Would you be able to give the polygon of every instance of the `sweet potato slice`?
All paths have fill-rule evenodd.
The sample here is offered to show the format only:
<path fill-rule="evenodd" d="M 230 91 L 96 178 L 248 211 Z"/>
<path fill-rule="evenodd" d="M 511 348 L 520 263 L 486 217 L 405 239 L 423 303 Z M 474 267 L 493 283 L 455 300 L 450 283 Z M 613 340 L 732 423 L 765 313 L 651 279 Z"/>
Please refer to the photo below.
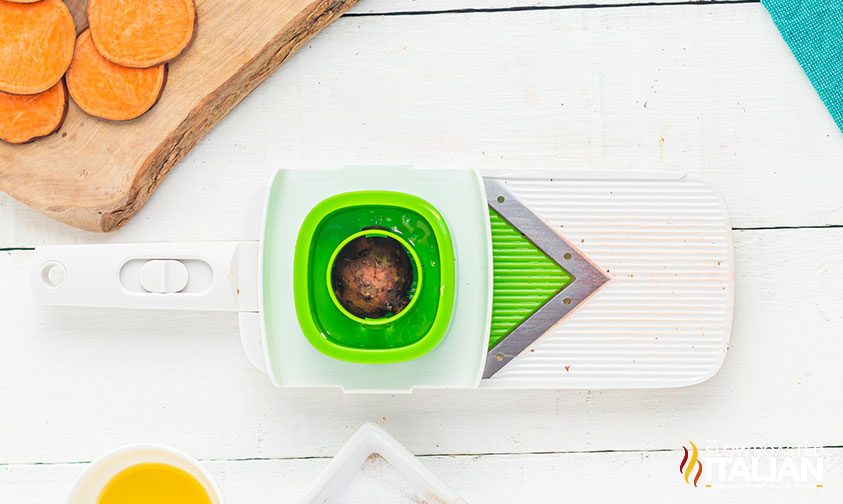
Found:
<path fill-rule="evenodd" d="M 33 3 L 16 3 L 0 1 L 0 91 L 16 94 L 36 94 L 51 88 L 61 79 L 72 59 L 75 36 L 75 28 L 72 16 L 65 4 L 60 0 L 43 0 Z"/>
<path fill-rule="evenodd" d="M 0 139 L 9 143 L 20 144 L 29 142 L 56 132 L 61 126 L 66 115 L 68 102 L 67 91 L 62 80 L 46 91 L 32 95 L 18 95 L 0 92 Z"/>
<path fill-rule="evenodd" d="M 66 77 L 69 93 L 80 109 L 93 116 L 118 121 L 134 119 L 149 110 L 158 100 L 165 86 L 167 70 L 165 64 L 143 69 L 125 67 L 112 63 L 101 56 L 94 45 L 88 29 L 78 36 L 74 57 Z"/>
<path fill-rule="evenodd" d="M 180 54 L 192 39 L 196 17 L 194 0 L 89 0 L 87 10 L 89 26 L 96 47 L 104 57 L 114 63 L 135 68 L 147 68 L 173 59 Z"/>

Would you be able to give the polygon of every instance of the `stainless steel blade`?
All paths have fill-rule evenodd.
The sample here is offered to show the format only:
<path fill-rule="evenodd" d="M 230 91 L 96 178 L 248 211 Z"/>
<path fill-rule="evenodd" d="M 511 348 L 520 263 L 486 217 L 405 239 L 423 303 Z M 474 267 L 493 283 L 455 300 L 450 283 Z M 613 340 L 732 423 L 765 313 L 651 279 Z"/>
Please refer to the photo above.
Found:
<path fill-rule="evenodd" d="M 533 212 L 519 201 L 505 186 L 505 180 L 484 177 L 484 181 L 488 204 L 541 250 L 573 276 L 574 280 L 549 300 L 488 352 L 483 377 L 490 378 L 590 296 L 609 280 L 609 276 L 597 267 L 580 252 Z"/>

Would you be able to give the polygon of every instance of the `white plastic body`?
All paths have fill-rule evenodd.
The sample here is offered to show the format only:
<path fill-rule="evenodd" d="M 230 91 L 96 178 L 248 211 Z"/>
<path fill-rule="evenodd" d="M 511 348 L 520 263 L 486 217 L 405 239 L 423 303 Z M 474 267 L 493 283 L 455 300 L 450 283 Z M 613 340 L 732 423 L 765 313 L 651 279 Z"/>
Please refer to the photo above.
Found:
<path fill-rule="evenodd" d="M 382 457 L 399 472 L 416 491 L 426 498 L 425 502 L 456 504 L 466 504 L 464 500 L 440 480 L 403 446 L 381 428 L 368 422 L 358 430 L 340 450 L 319 477 L 301 504 L 317 504 L 337 502 L 360 471 L 367 458 L 374 453 Z"/>
<path fill-rule="evenodd" d="M 154 444 L 138 444 L 120 447 L 97 458 L 76 478 L 65 504 L 91 504 L 97 502 L 100 494 L 107 483 L 115 476 L 127 468 L 140 464 L 149 463 L 159 463 L 169 465 L 185 471 L 196 479 L 203 487 L 210 498 L 211 504 L 224 504 L 224 499 L 220 489 L 208 471 L 197 461 L 183 452 L 167 446 Z"/>
<path fill-rule="evenodd" d="M 307 340 L 299 323 L 296 305 L 292 296 L 261 296 L 261 346 L 256 345 L 257 337 L 240 334 L 248 355 L 264 352 L 267 374 L 277 387 L 341 387 L 345 393 L 408 393 L 420 388 L 476 388 L 481 380 L 489 338 L 491 318 L 492 271 L 491 234 L 485 190 L 479 172 L 469 169 L 418 169 L 408 165 L 347 167 L 327 170 L 282 170 L 277 173 L 268 187 L 265 207 L 260 211 L 264 218 L 261 252 L 271 251 L 272 257 L 261 257 L 260 291 L 265 294 L 267 285 L 278 286 L 291 293 L 295 267 L 293 260 L 283 260 L 273 265 L 274 276 L 263 269 L 272 261 L 294 257 L 296 241 L 304 219 L 319 202 L 337 194 L 374 189 L 412 194 L 425 200 L 437 209 L 448 226 L 457 263 L 454 308 L 447 331 L 441 341 L 434 349 L 414 359 L 390 364 L 363 364 L 336 360 L 319 351 Z M 255 326 L 244 316 L 241 320 L 241 331 Z"/>
<path fill-rule="evenodd" d="M 32 288 L 36 301 L 48 305 L 219 311 L 257 311 L 258 242 L 165 243 L 51 246 L 36 247 L 31 275 Z"/>

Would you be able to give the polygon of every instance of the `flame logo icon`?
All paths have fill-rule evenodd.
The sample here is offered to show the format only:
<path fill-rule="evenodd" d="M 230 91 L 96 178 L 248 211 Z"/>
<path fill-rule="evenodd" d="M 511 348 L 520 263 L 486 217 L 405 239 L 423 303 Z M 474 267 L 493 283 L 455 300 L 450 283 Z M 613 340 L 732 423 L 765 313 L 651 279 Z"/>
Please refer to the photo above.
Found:
<path fill-rule="evenodd" d="M 693 483 L 694 487 L 697 487 L 698 480 L 700 479 L 703 469 L 702 464 L 698 459 L 699 453 L 697 446 L 693 442 L 689 440 L 692 449 L 690 453 L 690 461 L 689 458 L 689 450 L 683 446 L 684 456 L 679 466 L 680 472 L 684 477 L 684 481 L 689 484 L 691 484 L 689 480 L 696 465 L 697 469 L 696 474 L 693 479 Z"/>

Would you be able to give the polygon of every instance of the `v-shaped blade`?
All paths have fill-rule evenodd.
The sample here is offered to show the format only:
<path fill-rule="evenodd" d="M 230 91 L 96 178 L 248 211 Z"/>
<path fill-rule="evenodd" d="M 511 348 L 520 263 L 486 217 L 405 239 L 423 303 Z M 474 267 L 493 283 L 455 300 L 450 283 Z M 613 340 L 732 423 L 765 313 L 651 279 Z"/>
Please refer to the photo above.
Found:
<path fill-rule="evenodd" d="M 547 293 L 546 289 L 558 285 L 561 289 L 507 334 L 505 321 L 501 330 L 501 321 L 497 321 L 497 332 L 493 324 L 493 337 L 505 336 L 488 351 L 483 378 L 490 378 L 609 280 L 608 276 L 507 190 L 502 182 L 491 178 L 484 178 L 488 204 L 497 215 L 492 214 L 493 224 L 498 216 L 516 229 L 541 252 L 541 256 L 535 255 L 537 270 L 528 273 L 521 271 L 523 275 L 535 278 L 537 273 L 542 276 L 536 286 L 536 297 Z M 495 278 L 512 277 L 520 273 L 500 252 L 494 259 Z M 512 240 L 507 229 L 498 225 L 498 233 L 493 233 L 493 238 Z M 515 245 L 520 254 L 529 254 L 521 242 Z M 541 258 L 550 258 L 559 268 L 548 264 Z M 532 308 L 528 304 L 522 306 L 528 313 Z M 513 316 L 517 316 L 522 312 L 513 309 Z M 500 296 L 495 295 L 500 305 Z M 504 250 L 498 245 L 498 251 Z"/>

